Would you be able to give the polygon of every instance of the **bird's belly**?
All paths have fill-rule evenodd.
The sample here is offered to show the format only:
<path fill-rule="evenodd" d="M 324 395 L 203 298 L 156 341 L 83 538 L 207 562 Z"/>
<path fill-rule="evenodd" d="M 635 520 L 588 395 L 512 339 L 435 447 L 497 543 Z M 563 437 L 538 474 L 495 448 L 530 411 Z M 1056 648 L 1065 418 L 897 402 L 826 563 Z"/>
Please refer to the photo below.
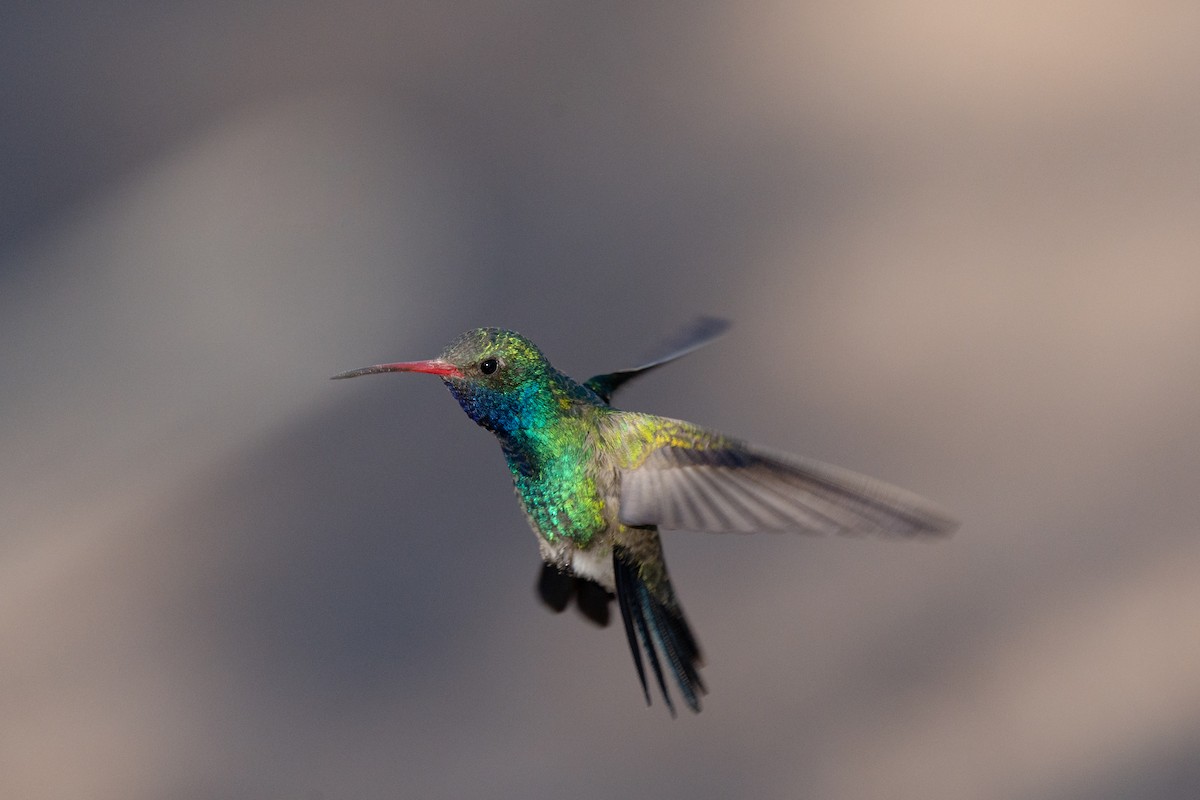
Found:
<path fill-rule="evenodd" d="M 521 462 L 510 461 L 516 492 L 531 527 L 537 535 L 543 560 L 563 571 L 592 580 L 609 589 L 615 585 L 611 560 L 613 533 L 621 527 L 617 517 L 617 502 L 613 486 L 616 476 L 600 468 L 584 454 L 569 450 L 557 458 L 540 462 L 536 471 L 523 472 Z"/>
<path fill-rule="evenodd" d="M 588 548 L 582 548 L 570 540 L 565 539 L 549 540 L 539 535 L 538 539 L 542 557 L 545 562 L 556 566 L 561 570 L 582 578 L 590 579 L 610 591 L 614 590 L 615 585 L 612 561 L 611 536 L 594 537 Z"/>
<path fill-rule="evenodd" d="M 590 579 L 609 591 L 615 591 L 615 582 L 611 551 L 611 547 L 597 547 L 589 550 L 575 550 L 572 555 L 571 572 L 578 577 Z"/>

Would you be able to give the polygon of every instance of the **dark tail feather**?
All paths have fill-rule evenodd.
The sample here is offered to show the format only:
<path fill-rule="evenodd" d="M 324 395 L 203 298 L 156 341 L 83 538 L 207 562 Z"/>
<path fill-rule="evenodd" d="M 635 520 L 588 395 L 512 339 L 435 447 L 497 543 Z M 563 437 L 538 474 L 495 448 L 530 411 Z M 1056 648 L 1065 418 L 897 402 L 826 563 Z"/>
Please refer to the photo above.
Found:
<path fill-rule="evenodd" d="M 619 561 L 615 558 L 616 592 L 628 642 L 647 705 L 651 704 L 638 635 L 645 641 L 645 622 L 640 610 L 637 606 L 636 589 L 628 585 L 630 579 L 624 575 Z M 636 615 L 638 632 L 635 635 L 635 614 Z"/>
<path fill-rule="evenodd" d="M 667 686 L 659 657 L 661 651 L 687 705 L 694 713 L 700 710 L 699 696 L 706 692 L 697 670 L 701 660 L 699 649 L 681 610 L 667 588 L 668 599 L 664 601 L 646 585 L 639 575 L 639 565 L 628 550 L 618 547 L 613 552 L 616 592 L 630 648 L 647 703 L 651 703 L 642 656 L 644 649 L 667 706 L 674 717 L 675 711 Z"/>

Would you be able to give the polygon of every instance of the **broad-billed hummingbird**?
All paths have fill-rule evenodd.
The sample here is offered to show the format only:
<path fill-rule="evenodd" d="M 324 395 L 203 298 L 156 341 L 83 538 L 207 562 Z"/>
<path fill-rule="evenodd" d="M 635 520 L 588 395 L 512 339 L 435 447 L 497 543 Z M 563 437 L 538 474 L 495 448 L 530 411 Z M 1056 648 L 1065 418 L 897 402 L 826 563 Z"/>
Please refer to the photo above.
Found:
<path fill-rule="evenodd" d="M 659 529 L 717 532 L 788 531 L 819 533 L 867 533 L 907 536 L 948 533 L 957 525 L 946 513 L 916 495 L 849 471 L 758 447 L 684 421 L 613 408 L 612 394 L 629 380 L 709 343 L 729 326 L 723 320 L 701 319 L 663 356 L 636 368 L 598 375 L 581 384 L 556 370 L 528 338 L 508 330 L 484 327 L 461 334 L 434 360 L 375 365 L 335 375 L 335 380 L 382 372 L 418 372 L 439 376 L 470 418 L 493 433 L 500 442 L 521 505 L 537 537 L 544 564 L 538 586 L 543 601 L 560 612 L 574 596 L 582 612 L 603 626 L 608 620 L 608 603 L 615 594 L 646 702 L 650 704 L 643 649 L 671 714 L 675 712 L 664 678 L 664 661 L 688 707 L 698 713 L 705 688 L 698 673 L 702 656 L 668 577 Z"/>

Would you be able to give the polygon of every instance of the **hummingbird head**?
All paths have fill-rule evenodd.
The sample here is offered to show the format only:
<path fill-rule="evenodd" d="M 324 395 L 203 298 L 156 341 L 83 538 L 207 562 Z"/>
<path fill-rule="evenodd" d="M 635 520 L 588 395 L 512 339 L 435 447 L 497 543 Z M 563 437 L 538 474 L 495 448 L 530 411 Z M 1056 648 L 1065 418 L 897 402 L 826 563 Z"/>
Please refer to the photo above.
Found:
<path fill-rule="evenodd" d="M 556 390 L 564 380 L 551 366 L 536 345 L 518 333 L 496 328 L 480 328 L 463 333 L 448 345 L 437 358 L 430 360 L 376 365 L 338 374 L 334 380 L 384 372 L 420 372 L 439 376 L 474 422 L 498 434 L 513 434 L 520 430 L 539 427 L 555 409 L 561 406 L 565 396 Z"/>

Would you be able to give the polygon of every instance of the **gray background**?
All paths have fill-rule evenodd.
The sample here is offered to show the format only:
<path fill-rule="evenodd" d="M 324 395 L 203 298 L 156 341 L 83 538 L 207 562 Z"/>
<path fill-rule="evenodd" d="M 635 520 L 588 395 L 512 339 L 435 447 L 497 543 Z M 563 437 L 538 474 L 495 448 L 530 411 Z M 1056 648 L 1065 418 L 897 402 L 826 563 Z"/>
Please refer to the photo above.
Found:
<path fill-rule="evenodd" d="M 1200 424 L 1200 53 L 1196 2 L 816 3 L 238 3 L 6 3 L 0 23 L 0 796 L 17 799 L 615 797 L 1123 799 L 1200 797 Z M 729 316 L 737 325 L 722 342 L 628 389 L 622 405 L 681 417 L 890 480 L 940 501 L 965 522 L 954 538 L 936 543 L 670 533 L 666 544 L 678 589 L 707 654 L 705 712 L 676 719 L 643 706 L 622 632 L 546 613 L 532 597 L 538 559 L 495 445 L 431 379 L 396 375 L 331 384 L 328 375 L 376 361 L 430 357 L 460 330 L 490 323 L 528 333 L 562 369 L 579 377 L 630 365 L 699 312 Z"/>

